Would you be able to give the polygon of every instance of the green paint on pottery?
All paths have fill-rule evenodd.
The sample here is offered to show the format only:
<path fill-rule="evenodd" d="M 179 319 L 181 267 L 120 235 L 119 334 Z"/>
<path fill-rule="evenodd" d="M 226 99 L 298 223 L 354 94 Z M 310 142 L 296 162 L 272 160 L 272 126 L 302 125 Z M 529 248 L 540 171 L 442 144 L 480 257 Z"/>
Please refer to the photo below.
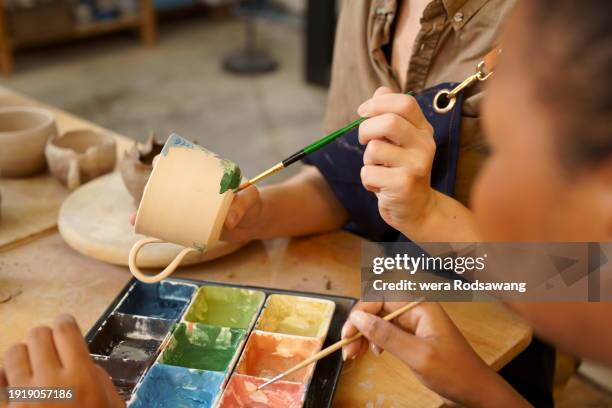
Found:
<path fill-rule="evenodd" d="M 161 152 L 162 156 L 167 156 L 171 148 L 177 148 L 196 149 L 220 159 L 220 164 L 223 170 L 223 175 L 220 184 L 220 195 L 231 189 L 235 189 L 239 186 L 242 179 L 241 170 L 237 164 L 227 159 L 222 159 L 217 155 L 211 152 L 205 148 L 195 143 L 193 143 L 183 138 L 174 132 L 167 140 Z"/>
<path fill-rule="evenodd" d="M 191 322 L 205 323 L 211 325 L 246 329 L 250 327 L 255 317 L 262 306 L 265 296 L 263 292 L 245 289 L 219 286 L 203 286 L 198 291 L 185 316 L 185 320 Z"/>
<path fill-rule="evenodd" d="M 223 169 L 223 176 L 220 183 L 220 195 L 231 189 L 237 188 L 240 184 L 242 178 L 241 171 L 238 165 L 226 159 L 222 159 L 220 163 Z"/>
<path fill-rule="evenodd" d="M 218 327 L 195 323 L 180 323 L 173 333 L 171 339 L 160 360 L 161 363 L 177 366 L 202 370 L 223 372 L 227 370 L 240 344 L 246 335 L 246 330 L 223 327 Z"/>

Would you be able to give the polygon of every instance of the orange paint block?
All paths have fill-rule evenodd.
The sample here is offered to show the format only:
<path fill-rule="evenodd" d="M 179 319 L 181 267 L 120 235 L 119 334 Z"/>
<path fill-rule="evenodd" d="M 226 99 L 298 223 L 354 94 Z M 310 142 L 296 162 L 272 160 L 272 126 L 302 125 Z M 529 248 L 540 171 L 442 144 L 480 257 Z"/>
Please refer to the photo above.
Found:
<path fill-rule="evenodd" d="M 313 355 L 321 349 L 321 340 L 254 331 L 250 336 L 236 371 L 241 374 L 269 379 L 285 371 Z M 307 384 L 313 374 L 315 363 L 287 376 L 284 380 Z"/>
<path fill-rule="evenodd" d="M 262 408 L 266 407 L 271 408 L 299 408 L 303 406 L 303 401 L 305 393 L 305 388 L 303 384 L 281 381 L 272 384 L 262 390 L 257 391 L 257 387 L 265 382 L 266 380 L 238 374 L 234 374 L 230 380 L 224 392 L 218 408 L 236 408 L 253 407 Z"/>

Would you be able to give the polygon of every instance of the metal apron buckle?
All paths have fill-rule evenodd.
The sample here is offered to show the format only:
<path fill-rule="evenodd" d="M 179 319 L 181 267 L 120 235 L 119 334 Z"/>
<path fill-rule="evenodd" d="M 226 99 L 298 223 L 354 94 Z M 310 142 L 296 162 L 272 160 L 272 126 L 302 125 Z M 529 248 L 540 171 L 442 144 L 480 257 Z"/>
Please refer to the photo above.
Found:
<path fill-rule="evenodd" d="M 486 71 L 485 61 L 483 60 L 478 64 L 476 73 L 467 78 L 453 89 L 451 90 L 445 89 L 441 90 L 434 96 L 433 103 L 433 107 L 436 112 L 440 114 L 444 114 L 450 112 L 454 107 L 456 103 L 456 95 L 465 89 L 472 86 L 477 82 L 482 82 L 487 80 L 493 73 L 493 71 L 487 72 Z"/>

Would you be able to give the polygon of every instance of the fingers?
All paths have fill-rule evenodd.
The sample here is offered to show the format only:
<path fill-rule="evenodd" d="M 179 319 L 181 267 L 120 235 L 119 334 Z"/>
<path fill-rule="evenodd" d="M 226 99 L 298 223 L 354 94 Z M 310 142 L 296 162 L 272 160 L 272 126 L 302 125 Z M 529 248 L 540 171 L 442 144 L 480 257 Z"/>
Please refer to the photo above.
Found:
<path fill-rule="evenodd" d="M 373 95 L 373 97 L 382 96 L 380 95 L 391 94 L 395 92 L 390 88 L 385 86 L 380 86 L 382 87 L 377 88 Z"/>
<path fill-rule="evenodd" d="M 55 344 L 53 339 L 53 335 L 50 328 L 46 327 L 36 327 L 30 331 L 26 341 L 31 365 L 34 371 L 42 370 L 43 371 L 55 371 L 62 367 L 57 353 Z"/>
<path fill-rule="evenodd" d="M 372 342 L 370 347 L 373 353 L 378 356 L 379 355 L 381 355 L 383 351 L 384 350 L 375 344 L 373 343 Z"/>
<path fill-rule="evenodd" d="M 366 351 L 368 347 L 368 341 L 363 337 L 351 343 L 350 343 L 342 348 L 342 355 L 344 362 L 355 358 L 361 355 Z M 343 327 L 341 334 L 341 339 L 353 337 L 359 333 L 359 332 L 355 326 L 347 320 L 347 321 Z"/>
<path fill-rule="evenodd" d="M 230 208 L 228 215 L 225 222 L 225 227 L 230 230 L 236 227 L 240 222 L 249 209 L 255 205 L 259 199 L 259 192 L 255 186 L 250 186 L 235 196 Z"/>
<path fill-rule="evenodd" d="M 389 168 L 375 165 L 370 165 L 362 167 L 360 176 L 361 176 L 362 183 L 367 190 L 375 192 L 378 192 L 382 189 L 388 188 L 391 189 L 399 187 L 405 178 L 404 169 L 397 167 L 393 167 Z"/>
<path fill-rule="evenodd" d="M 131 215 L 130 213 L 129 221 L 132 226 L 134 226 L 136 222 L 136 213 L 132 213 Z"/>
<path fill-rule="evenodd" d="M 101 384 L 105 395 L 110 407 L 115 408 L 124 406 L 124 402 L 121 397 L 118 393 L 107 372 L 103 368 L 96 364 L 94 364 L 94 371 L 99 384 Z"/>
<path fill-rule="evenodd" d="M 368 347 L 368 340 L 362 338 L 352 343 L 351 343 L 344 347 L 342 352 L 344 360 L 352 359 L 365 353 Z M 353 309 L 353 311 L 358 310 L 366 311 L 369 313 L 377 314 L 382 310 L 383 304 L 382 302 L 359 302 Z M 354 326 L 350 320 L 347 320 L 342 330 L 341 338 L 349 338 L 354 336 L 359 333 L 358 329 Z"/>
<path fill-rule="evenodd" d="M 368 340 L 382 349 L 389 351 L 412 367 L 415 361 L 423 347 L 420 339 L 404 331 L 390 322 L 384 320 L 377 316 L 358 310 L 352 312 L 349 319 L 352 323 Z"/>
<path fill-rule="evenodd" d="M 4 360 L 6 372 L 6 379 L 11 386 L 18 386 L 26 383 L 32 377 L 32 371 L 26 344 L 20 343 L 9 348 L 4 355 Z"/>
<path fill-rule="evenodd" d="M 383 167 L 370 165 L 362 167 L 360 175 L 363 184 L 365 188 L 369 191 L 377 192 L 391 180 L 393 180 L 387 176 L 395 169 L 388 169 Z"/>
<path fill-rule="evenodd" d="M 365 165 L 380 165 L 388 167 L 400 167 L 407 161 L 412 159 L 410 156 L 410 150 L 402 148 L 380 140 L 373 140 L 367 144 L 364 154 L 363 161 Z"/>
<path fill-rule="evenodd" d="M 0 369 L 0 388 L 3 388 L 8 387 L 8 382 L 7 380 L 5 371 L 1 368 Z"/>
<path fill-rule="evenodd" d="M 417 128 L 400 116 L 394 113 L 384 113 L 370 118 L 362 122 L 359 127 L 358 137 L 359 143 L 364 145 L 373 140 L 382 139 L 386 139 L 396 145 L 407 147 L 423 138 L 423 131 Z"/>
<path fill-rule="evenodd" d="M 53 327 L 53 337 L 60 361 L 63 367 L 72 368 L 81 366 L 86 364 L 84 362 L 90 361 L 89 353 L 79 328 L 73 317 L 69 315 L 60 315 L 56 320 Z"/>
<path fill-rule="evenodd" d="M 370 99 L 366 101 L 357 109 L 360 116 L 369 118 L 387 113 L 393 113 L 402 117 L 416 127 L 423 130 L 431 128 L 429 123 L 420 108 L 417 101 L 413 96 L 397 93 L 386 93 L 382 90 L 380 94 L 376 94 Z"/>

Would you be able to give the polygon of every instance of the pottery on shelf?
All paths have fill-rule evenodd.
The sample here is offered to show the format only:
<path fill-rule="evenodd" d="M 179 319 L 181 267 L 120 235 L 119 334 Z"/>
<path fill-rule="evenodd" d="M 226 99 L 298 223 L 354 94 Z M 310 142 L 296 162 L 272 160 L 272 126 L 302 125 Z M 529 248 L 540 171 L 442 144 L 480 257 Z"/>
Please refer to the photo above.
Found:
<path fill-rule="evenodd" d="M 85 129 L 83 130 L 72 130 L 50 139 L 46 145 L 45 153 L 49 167 L 53 175 L 71 190 L 99 176 L 110 172 L 114 169 L 116 161 L 116 143 L 113 137 L 105 133 Z"/>
<path fill-rule="evenodd" d="M 160 154 L 164 144 L 157 141 L 152 133 L 144 145 L 139 145 L 136 141 L 130 150 L 126 150 L 124 156 L 119 165 L 120 171 L 125 187 L 134 199 L 136 206 L 140 203 L 143 194 L 144 188 L 150 176 L 153 166 L 153 159 Z"/>
<path fill-rule="evenodd" d="M 25 177 L 33 175 L 45 169 L 45 145 L 49 139 L 57 135 L 57 127 L 53 113 L 45 109 L 33 107 L 8 107 L 0 109 L 0 175 L 4 177 Z"/>

